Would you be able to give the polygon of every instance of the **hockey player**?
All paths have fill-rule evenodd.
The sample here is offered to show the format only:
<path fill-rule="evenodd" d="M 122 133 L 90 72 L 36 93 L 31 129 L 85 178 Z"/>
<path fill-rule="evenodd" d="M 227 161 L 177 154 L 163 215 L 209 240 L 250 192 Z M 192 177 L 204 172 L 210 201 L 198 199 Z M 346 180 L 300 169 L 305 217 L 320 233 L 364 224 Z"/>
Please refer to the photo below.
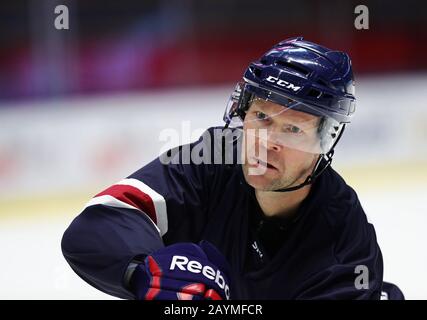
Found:
<path fill-rule="evenodd" d="M 355 111 L 354 81 L 349 55 L 294 37 L 281 42 L 248 67 L 232 95 L 224 115 L 225 128 L 209 128 L 198 141 L 169 151 L 134 173 L 95 196 L 65 231 L 62 241 L 63 254 L 74 271 L 89 284 L 111 295 L 129 299 L 380 299 L 383 282 L 383 260 L 373 227 L 367 220 L 356 193 L 331 166 L 334 148 Z M 185 153 L 201 155 L 204 161 L 184 163 Z"/>

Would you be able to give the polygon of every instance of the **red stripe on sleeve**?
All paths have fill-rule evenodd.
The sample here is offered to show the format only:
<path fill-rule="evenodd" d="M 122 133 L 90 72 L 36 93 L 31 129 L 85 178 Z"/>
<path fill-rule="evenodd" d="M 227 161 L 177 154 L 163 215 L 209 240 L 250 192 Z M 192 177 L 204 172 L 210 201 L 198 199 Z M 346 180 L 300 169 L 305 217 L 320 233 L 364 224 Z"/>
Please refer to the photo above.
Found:
<path fill-rule="evenodd" d="M 126 185 L 113 185 L 95 196 L 96 197 L 98 196 L 109 195 L 113 197 L 134 207 L 139 209 L 148 215 L 155 224 L 157 224 L 156 214 L 154 204 L 150 196 L 136 188 L 132 186 Z"/>

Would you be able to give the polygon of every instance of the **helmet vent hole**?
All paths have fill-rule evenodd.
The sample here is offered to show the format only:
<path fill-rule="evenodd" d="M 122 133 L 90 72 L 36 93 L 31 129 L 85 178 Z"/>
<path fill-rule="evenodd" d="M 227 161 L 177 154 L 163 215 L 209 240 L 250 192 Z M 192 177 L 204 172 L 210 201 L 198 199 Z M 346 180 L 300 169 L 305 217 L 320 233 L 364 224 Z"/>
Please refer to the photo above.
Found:
<path fill-rule="evenodd" d="M 309 93 L 308 91 L 308 96 L 311 97 L 318 98 L 321 94 L 321 92 L 315 89 L 310 89 Z"/>
<path fill-rule="evenodd" d="M 326 82 L 322 80 L 319 80 L 316 82 L 323 86 L 328 87 L 330 86 L 326 83 Z"/>
<path fill-rule="evenodd" d="M 305 76 L 309 74 L 309 71 L 297 65 L 286 61 L 280 60 L 279 60 L 275 62 L 275 64 L 286 68 L 303 75 Z"/>
<path fill-rule="evenodd" d="M 255 76 L 259 78 L 260 76 L 261 78 L 261 73 L 262 73 L 261 69 L 255 68 L 254 68 L 253 72 Z"/>

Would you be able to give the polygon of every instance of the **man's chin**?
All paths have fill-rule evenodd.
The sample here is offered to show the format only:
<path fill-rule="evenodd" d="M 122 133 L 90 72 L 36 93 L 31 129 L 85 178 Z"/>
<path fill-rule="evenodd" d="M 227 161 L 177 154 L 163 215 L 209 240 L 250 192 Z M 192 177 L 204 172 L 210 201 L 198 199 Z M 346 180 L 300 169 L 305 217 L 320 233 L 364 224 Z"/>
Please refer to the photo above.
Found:
<path fill-rule="evenodd" d="M 262 175 L 251 175 L 245 174 L 246 182 L 254 188 L 254 189 L 262 191 L 271 191 L 275 189 L 273 184 L 271 180 Z"/>

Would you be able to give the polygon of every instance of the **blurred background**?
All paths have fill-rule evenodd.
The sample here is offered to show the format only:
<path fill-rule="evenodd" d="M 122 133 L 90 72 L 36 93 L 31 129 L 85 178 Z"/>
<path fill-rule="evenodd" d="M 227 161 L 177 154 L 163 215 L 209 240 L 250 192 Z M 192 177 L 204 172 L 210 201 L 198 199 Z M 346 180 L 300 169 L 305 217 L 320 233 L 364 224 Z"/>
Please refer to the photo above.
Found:
<path fill-rule="evenodd" d="M 194 130 L 222 124 L 222 114 L 231 91 L 248 64 L 280 40 L 295 36 L 303 36 L 308 40 L 321 43 L 331 48 L 348 52 L 352 58 L 356 81 L 357 113 L 337 148 L 333 165 L 358 193 L 369 220 L 375 225 L 385 264 L 384 278 L 399 285 L 408 299 L 427 299 L 427 232 L 427 203 L 427 110 L 425 106 L 427 99 L 427 2 L 408 0 L 404 2 L 384 1 L 363 1 L 369 10 L 369 30 L 357 30 L 354 26 L 356 1 L 184 0 L 106 1 L 18 0 L 0 2 L 0 247 L 0 299 L 108 299 L 112 298 L 92 288 L 77 277 L 63 259 L 60 248 L 61 234 L 93 195 L 136 170 L 158 155 L 164 142 L 159 139 L 162 130 L 171 128 L 180 133 L 189 126 Z M 66 5 L 69 12 L 69 29 L 56 30 L 54 22 L 57 15 L 54 11 L 57 5 Z M 192 138 L 182 137 L 181 144 Z"/>

